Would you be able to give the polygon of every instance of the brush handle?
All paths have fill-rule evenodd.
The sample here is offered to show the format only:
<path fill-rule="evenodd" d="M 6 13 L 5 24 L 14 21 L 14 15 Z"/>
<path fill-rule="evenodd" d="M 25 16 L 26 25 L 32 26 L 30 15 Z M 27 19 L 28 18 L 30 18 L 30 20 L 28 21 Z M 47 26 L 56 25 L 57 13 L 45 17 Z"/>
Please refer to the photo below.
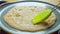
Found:
<path fill-rule="evenodd" d="M 59 2 L 56 6 L 56 7 L 60 8 L 60 4 Z"/>
<path fill-rule="evenodd" d="M 60 9 L 60 3 L 59 3 L 52 8 L 52 11 L 56 10 L 56 8 Z M 57 7 L 55 8 L 55 7 Z"/>

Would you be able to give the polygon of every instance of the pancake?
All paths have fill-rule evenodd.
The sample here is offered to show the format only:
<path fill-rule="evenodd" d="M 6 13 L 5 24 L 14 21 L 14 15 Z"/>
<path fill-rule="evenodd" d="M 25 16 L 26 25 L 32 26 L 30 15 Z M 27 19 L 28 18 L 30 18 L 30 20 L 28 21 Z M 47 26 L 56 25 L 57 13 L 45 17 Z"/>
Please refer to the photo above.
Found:
<path fill-rule="evenodd" d="M 34 25 L 32 22 L 32 17 L 36 15 L 37 13 L 42 11 L 43 10 L 47 9 L 47 8 L 35 6 L 16 6 L 14 7 L 7 12 L 8 13 L 4 15 L 4 19 L 7 24 L 12 27 L 18 30 L 27 31 L 33 32 L 43 30 L 45 30 L 54 24 L 56 20 L 56 17 L 54 13 L 52 11 L 52 14 L 45 20 L 41 23 L 39 24 Z"/>

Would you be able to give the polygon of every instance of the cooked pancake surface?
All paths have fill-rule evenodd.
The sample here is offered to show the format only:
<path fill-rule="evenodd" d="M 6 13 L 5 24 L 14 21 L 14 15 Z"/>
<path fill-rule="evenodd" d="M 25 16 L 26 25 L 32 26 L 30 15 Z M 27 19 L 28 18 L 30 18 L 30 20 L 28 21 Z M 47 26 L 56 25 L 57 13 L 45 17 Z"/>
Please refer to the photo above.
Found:
<path fill-rule="evenodd" d="M 32 17 L 38 13 L 38 12 L 42 12 L 41 11 L 46 9 L 46 8 L 34 6 L 19 6 L 17 7 L 17 6 L 8 11 L 6 15 L 5 14 L 4 19 L 6 22 L 7 23 L 12 27 L 18 29 L 18 30 L 29 31 L 35 31 L 42 30 L 46 29 L 51 26 L 55 23 L 56 17 L 54 13 L 51 14 L 46 20 L 39 24 L 35 25 L 32 23 Z"/>

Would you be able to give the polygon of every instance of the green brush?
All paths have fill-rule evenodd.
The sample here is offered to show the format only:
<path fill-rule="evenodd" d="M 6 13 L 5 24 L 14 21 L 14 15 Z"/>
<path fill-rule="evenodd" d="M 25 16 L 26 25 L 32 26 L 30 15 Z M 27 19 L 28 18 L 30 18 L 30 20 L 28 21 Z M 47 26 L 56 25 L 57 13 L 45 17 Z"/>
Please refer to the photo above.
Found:
<path fill-rule="evenodd" d="M 52 12 L 52 10 L 51 9 L 48 9 L 44 10 L 40 12 L 34 16 L 33 17 L 32 22 L 34 23 L 32 24 L 42 23 L 42 21 L 44 21 Z"/>

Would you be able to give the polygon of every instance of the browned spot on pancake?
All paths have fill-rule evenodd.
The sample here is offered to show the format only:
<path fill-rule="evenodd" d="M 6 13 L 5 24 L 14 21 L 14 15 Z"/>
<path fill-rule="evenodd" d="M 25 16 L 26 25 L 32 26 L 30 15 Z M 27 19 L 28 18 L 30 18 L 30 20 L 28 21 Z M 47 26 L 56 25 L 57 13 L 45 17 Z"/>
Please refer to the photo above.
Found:
<path fill-rule="evenodd" d="M 17 17 L 21 16 L 21 15 L 17 13 L 16 16 Z"/>

